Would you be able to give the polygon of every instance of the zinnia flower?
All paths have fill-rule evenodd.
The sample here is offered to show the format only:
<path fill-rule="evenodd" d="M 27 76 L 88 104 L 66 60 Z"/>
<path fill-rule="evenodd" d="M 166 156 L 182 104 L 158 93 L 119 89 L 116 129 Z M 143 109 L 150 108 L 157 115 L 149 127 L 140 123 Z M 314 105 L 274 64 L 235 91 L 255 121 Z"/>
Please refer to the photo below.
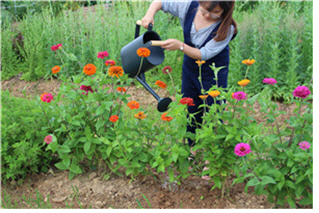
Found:
<path fill-rule="evenodd" d="M 84 66 L 83 71 L 85 74 L 90 76 L 91 75 L 95 74 L 97 69 L 95 65 L 90 63 Z"/>
<path fill-rule="evenodd" d="M 51 50 L 54 51 L 55 51 L 62 48 L 62 44 L 59 43 L 59 44 L 51 46 Z"/>
<path fill-rule="evenodd" d="M 141 119 L 141 120 L 146 118 L 148 116 L 144 114 L 144 112 L 139 111 L 138 113 L 134 115 L 135 118 L 140 119 Z"/>
<path fill-rule="evenodd" d="M 157 80 L 155 84 L 156 85 L 164 89 L 168 86 L 162 81 L 158 80 Z"/>
<path fill-rule="evenodd" d="M 244 156 L 252 151 L 250 150 L 251 148 L 249 144 L 241 143 L 240 143 L 236 145 L 234 151 L 236 155 L 240 156 Z"/>
<path fill-rule="evenodd" d="M 116 64 L 114 60 L 106 60 L 105 63 L 106 66 L 110 66 L 108 65 L 113 66 Z"/>
<path fill-rule="evenodd" d="M 94 92 L 91 86 L 89 86 L 81 85 L 80 88 L 80 90 L 83 90 L 87 92 L 85 93 L 81 93 L 84 94 L 88 95 L 88 91 L 89 92 L 93 93 Z"/>
<path fill-rule="evenodd" d="M 246 79 L 239 81 L 238 84 L 243 87 L 249 84 L 250 82 L 250 80 Z"/>
<path fill-rule="evenodd" d="M 231 98 L 234 99 L 236 99 L 234 97 L 234 93 L 232 93 Z"/>
<path fill-rule="evenodd" d="M 197 66 L 201 66 L 203 64 L 207 62 L 203 60 L 196 60 L 198 61 L 194 61 L 199 65 Z"/>
<path fill-rule="evenodd" d="M 143 57 L 148 57 L 150 54 L 151 53 L 149 49 L 144 47 L 142 47 L 138 49 L 137 52 L 138 56 Z"/>
<path fill-rule="evenodd" d="M 298 144 L 300 147 L 298 148 L 304 149 L 302 150 L 309 149 L 311 147 L 310 143 L 306 141 L 303 141 Z"/>
<path fill-rule="evenodd" d="M 277 83 L 276 79 L 270 78 L 265 78 L 263 81 L 263 83 L 266 83 L 270 85 L 273 85 Z"/>
<path fill-rule="evenodd" d="M 41 101 L 49 103 L 51 102 L 52 99 L 53 101 L 53 95 L 50 93 L 43 93 L 40 98 L 41 100 Z"/>
<path fill-rule="evenodd" d="M 53 136 L 49 135 L 45 137 L 44 142 L 48 144 L 50 144 L 52 141 L 52 137 Z"/>
<path fill-rule="evenodd" d="M 121 91 L 126 92 L 126 89 L 123 87 L 117 87 L 117 91 L 121 92 L 123 92 Z"/>
<path fill-rule="evenodd" d="M 112 115 L 111 117 L 110 115 L 109 121 L 113 122 L 113 123 L 117 121 L 119 117 L 116 115 Z"/>
<path fill-rule="evenodd" d="M 53 74 L 55 74 L 61 71 L 60 70 L 61 68 L 59 66 L 55 66 L 51 69 Z"/>
<path fill-rule="evenodd" d="M 241 62 L 244 64 L 245 64 L 249 66 L 255 63 L 255 60 L 253 59 L 249 60 L 251 59 L 246 59 Z"/>
<path fill-rule="evenodd" d="M 199 95 L 199 99 L 200 97 L 203 101 L 204 100 L 209 96 L 207 95 Z"/>
<path fill-rule="evenodd" d="M 214 98 L 218 96 L 220 93 L 219 91 L 211 91 L 207 93 L 209 94 L 209 95 Z"/>
<path fill-rule="evenodd" d="M 166 116 L 167 113 L 163 113 L 161 116 L 161 119 L 164 121 L 171 121 L 173 118 L 169 116 Z"/>
<path fill-rule="evenodd" d="M 139 107 L 139 103 L 135 101 L 132 101 L 128 103 L 127 106 L 131 108 L 131 110 L 134 109 L 138 109 Z"/>
<path fill-rule="evenodd" d="M 99 58 L 103 59 L 109 55 L 107 51 L 103 51 L 105 52 L 100 52 L 98 53 L 97 58 Z"/>
<path fill-rule="evenodd" d="M 117 76 L 115 77 L 119 78 L 119 76 L 123 76 L 123 72 L 124 72 L 123 68 L 120 66 L 111 66 L 108 71 L 109 76 L 113 76 L 111 77 Z"/>
<path fill-rule="evenodd" d="M 232 97 L 237 100 L 246 100 L 247 98 L 247 96 L 245 92 L 240 91 L 238 92 L 233 93 Z"/>
<path fill-rule="evenodd" d="M 170 66 L 165 66 L 162 71 L 165 75 L 166 74 L 171 73 L 172 69 Z"/>
<path fill-rule="evenodd" d="M 185 97 L 181 99 L 180 102 L 180 103 L 184 105 L 185 104 L 187 104 L 187 106 L 195 106 L 194 102 L 193 104 L 193 99 L 191 98 Z"/>
<path fill-rule="evenodd" d="M 308 97 L 309 95 L 310 93 L 311 95 L 310 89 L 309 91 L 308 87 L 304 86 L 298 86 L 293 92 L 293 96 L 296 97 L 302 98 L 304 99 Z"/>

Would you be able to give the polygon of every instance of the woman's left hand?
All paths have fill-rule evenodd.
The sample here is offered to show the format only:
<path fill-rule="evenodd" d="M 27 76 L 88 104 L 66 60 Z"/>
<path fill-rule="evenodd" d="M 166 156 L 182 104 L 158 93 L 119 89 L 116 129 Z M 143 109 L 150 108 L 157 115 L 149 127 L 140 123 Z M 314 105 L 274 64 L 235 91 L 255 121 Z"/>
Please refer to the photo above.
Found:
<path fill-rule="evenodd" d="M 180 48 L 183 44 L 182 42 L 176 39 L 169 39 L 165 40 L 162 44 L 161 47 L 169 51 L 172 50 L 179 50 Z"/>

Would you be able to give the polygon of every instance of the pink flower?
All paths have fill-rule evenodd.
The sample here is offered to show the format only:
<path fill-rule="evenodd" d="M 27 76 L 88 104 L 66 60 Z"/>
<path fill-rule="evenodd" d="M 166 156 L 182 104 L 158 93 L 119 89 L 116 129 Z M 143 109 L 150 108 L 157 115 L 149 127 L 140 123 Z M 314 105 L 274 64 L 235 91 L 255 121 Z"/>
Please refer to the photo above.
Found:
<path fill-rule="evenodd" d="M 276 79 L 270 78 L 265 78 L 263 81 L 263 83 L 266 83 L 270 85 L 273 85 L 277 83 Z"/>
<path fill-rule="evenodd" d="M 83 90 L 87 92 L 85 93 L 83 92 L 82 94 L 88 95 L 88 91 L 89 92 L 93 93 L 94 92 L 91 86 L 89 86 L 81 85 L 80 88 L 80 90 Z"/>
<path fill-rule="evenodd" d="M 251 148 L 249 144 L 241 143 L 240 143 L 236 145 L 234 151 L 236 155 L 240 156 L 244 156 L 252 151 L 250 150 Z"/>
<path fill-rule="evenodd" d="M 166 74 L 171 73 L 172 72 L 172 68 L 169 66 L 165 66 L 162 70 L 163 73 Z"/>
<path fill-rule="evenodd" d="M 50 93 L 43 93 L 40 98 L 41 100 L 41 101 L 49 103 L 51 102 L 52 99 L 53 101 L 53 95 Z"/>
<path fill-rule="evenodd" d="M 302 99 L 304 99 L 308 97 L 311 93 L 308 88 L 309 87 L 303 86 L 299 86 L 292 92 L 294 93 L 292 93 L 294 97 L 304 98 Z"/>
<path fill-rule="evenodd" d="M 53 136 L 49 135 L 45 137 L 44 142 L 48 144 L 50 144 L 52 141 L 52 137 Z"/>
<path fill-rule="evenodd" d="M 59 43 L 59 44 L 51 46 L 51 50 L 54 51 L 55 51 L 62 48 L 62 44 Z"/>
<path fill-rule="evenodd" d="M 300 147 L 298 148 L 304 149 L 302 150 L 309 149 L 311 145 L 310 146 L 309 142 L 305 141 L 303 141 L 298 144 Z"/>
<path fill-rule="evenodd" d="M 246 100 L 247 98 L 247 96 L 245 92 L 240 91 L 238 92 L 233 93 L 232 97 L 237 100 Z"/>
<path fill-rule="evenodd" d="M 98 53 L 97 58 L 99 58 L 103 59 L 109 55 L 107 51 L 103 51 L 105 52 L 100 52 Z"/>

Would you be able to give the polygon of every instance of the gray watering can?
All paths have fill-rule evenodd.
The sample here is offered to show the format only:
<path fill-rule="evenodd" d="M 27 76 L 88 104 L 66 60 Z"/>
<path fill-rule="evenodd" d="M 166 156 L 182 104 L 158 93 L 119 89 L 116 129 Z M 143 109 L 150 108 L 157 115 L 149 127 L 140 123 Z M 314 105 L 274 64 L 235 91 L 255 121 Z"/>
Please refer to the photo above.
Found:
<path fill-rule="evenodd" d="M 137 21 L 136 24 L 135 35 L 134 40 L 125 46 L 121 50 L 121 57 L 123 69 L 126 74 L 131 78 L 136 78 L 154 97 L 158 101 L 157 108 L 158 112 L 165 112 L 172 101 L 169 97 L 164 98 L 160 98 L 155 92 L 146 82 L 144 73 L 158 65 L 160 65 L 164 60 L 164 51 L 160 46 L 162 42 L 160 36 L 156 32 L 152 31 L 152 24 L 150 23 L 147 31 L 143 35 L 139 36 L 141 21 Z M 147 47 L 150 51 L 150 56 L 144 58 L 142 65 L 140 69 L 141 58 L 136 54 L 137 50 L 142 47 Z"/>

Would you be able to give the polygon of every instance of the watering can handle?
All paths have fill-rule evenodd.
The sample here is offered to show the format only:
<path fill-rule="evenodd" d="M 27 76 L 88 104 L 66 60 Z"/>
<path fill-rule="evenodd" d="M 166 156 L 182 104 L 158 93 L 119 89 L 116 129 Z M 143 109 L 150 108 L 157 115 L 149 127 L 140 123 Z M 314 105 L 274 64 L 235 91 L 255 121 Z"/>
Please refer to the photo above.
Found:
<path fill-rule="evenodd" d="M 153 26 L 153 25 L 151 22 L 148 27 L 148 31 L 151 31 Z M 136 25 L 140 25 L 138 26 L 142 25 L 142 21 L 141 20 L 137 20 L 136 23 Z"/>

